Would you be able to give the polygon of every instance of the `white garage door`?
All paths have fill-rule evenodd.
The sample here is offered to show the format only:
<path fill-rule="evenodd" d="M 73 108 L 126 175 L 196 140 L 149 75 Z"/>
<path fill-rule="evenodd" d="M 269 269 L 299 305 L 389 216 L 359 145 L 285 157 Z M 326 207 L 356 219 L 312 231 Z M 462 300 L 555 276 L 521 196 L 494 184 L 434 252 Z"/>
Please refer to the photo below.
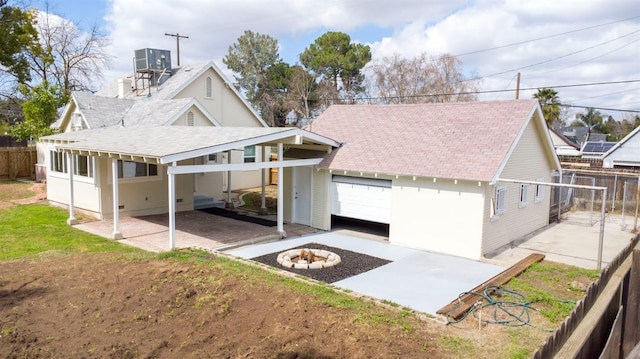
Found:
<path fill-rule="evenodd" d="M 333 175 L 331 184 L 332 190 L 332 204 L 331 206 L 333 215 L 370 221 L 389 224 L 390 220 L 391 192 L 391 180 L 372 179 L 366 178 L 342 176 Z"/>

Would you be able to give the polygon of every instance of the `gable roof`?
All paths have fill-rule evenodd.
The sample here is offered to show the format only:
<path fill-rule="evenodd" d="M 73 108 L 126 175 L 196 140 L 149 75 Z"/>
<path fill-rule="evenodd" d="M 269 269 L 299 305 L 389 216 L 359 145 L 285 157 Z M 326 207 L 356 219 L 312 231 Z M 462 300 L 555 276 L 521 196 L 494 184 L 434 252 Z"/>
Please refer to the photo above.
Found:
<path fill-rule="evenodd" d="M 97 128 L 114 125 L 118 123 L 135 103 L 135 101 L 123 99 L 96 96 L 83 92 L 72 92 L 72 101 L 74 101 L 78 109 L 82 114 L 83 118 L 89 128 Z"/>
<path fill-rule="evenodd" d="M 125 98 L 132 100 L 153 101 L 174 99 L 178 94 L 196 80 L 207 71 L 211 70 L 219 76 L 228 89 L 232 91 L 244 105 L 259 122 L 264 127 L 268 127 L 268 125 L 235 87 L 232 83 L 214 62 L 211 61 L 206 63 L 189 64 L 173 69 L 171 75 L 164 81 L 160 85 L 152 86 L 145 91 L 137 93 L 129 92 Z M 104 97 L 118 97 L 118 92 L 117 81 L 99 91 L 95 94 Z"/>
<path fill-rule="evenodd" d="M 328 108 L 312 125 L 312 131 L 345 143 L 338 150 L 334 151 L 319 166 L 329 169 L 401 175 L 481 181 L 496 181 L 528 124 L 533 121 L 545 131 L 540 131 L 547 155 L 553 159 L 556 169 L 560 167 L 537 100 L 527 100 L 489 101 L 400 105 L 335 105 Z"/>
<path fill-rule="evenodd" d="M 621 147 L 623 146 L 630 140 L 637 135 L 638 132 L 640 132 L 640 126 L 638 126 L 632 131 L 608 150 L 603 156 L 604 159 L 616 151 Z"/>

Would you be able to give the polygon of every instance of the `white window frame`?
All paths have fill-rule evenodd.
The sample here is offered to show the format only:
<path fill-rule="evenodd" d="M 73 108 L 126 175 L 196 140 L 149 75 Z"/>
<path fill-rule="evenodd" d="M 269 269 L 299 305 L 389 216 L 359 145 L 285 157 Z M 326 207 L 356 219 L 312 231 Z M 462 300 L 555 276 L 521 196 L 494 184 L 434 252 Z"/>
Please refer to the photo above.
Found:
<path fill-rule="evenodd" d="M 498 219 L 500 215 L 504 214 L 506 212 L 507 198 L 507 186 L 503 185 L 495 187 L 494 195 L 492 201 L 492 210 L 491 221 L 494 221 Z"/>
<path fill-rule="evenodd" d="M 529 197 L 530 193 L 529 184 L 520 184 L 519 189 L 520 187 L 519 194 L 519 208 L 523 208 L 529 205 L 530 202 Z"/>
<path fill-rule="evenodd" d="M 62 175 L 63 174 L 67 174 L 68 172 L 67 157 L 65 152 L 59 152 L 54 149 L 49 149 L 49 171 L 50 173 Z M 61 169 L 58 168 L 61 166 Z"/>
<path fill-rule="evenodd" d="M 537 184 L 535 188 L 535 191 L 534 202 L 537 203 L 541 202 L 544 198 L 545 186 L 538 184 Z M 543 178 L 540 178 L 536 179 L 536 182 L 543 182 L 546 180 Z"/>
<path fill-rule="evenodd" d="M 249 146 L 245 146 L 243 152 L 243 163 L 252 163 L 257 162 L 257 146 L 253 145 Z M 249 148 L 250 152 L 252 148 L 253 154 L 247 154 L 247 153 Z"/>
<path fill-rule="evenodd" d="M 149 166 L 152 165 L 157 166 L 156 175 L 149 176 L 149 175 L 144 176 L 130 177 L 118 177 L 118 183 L 133 183 L 138 182 L 159 181 L 163 179 L 162 165 L 158 164 L 149 163 L 124 160 L 125 162 L 142 163 L 147 165 L 147 175 L 149 172 Z M 112 167 L 110 162 L 109 164 L 108 183 L 111 184 L 112 182 Z M 123 160 L 118 160 L 118 168 L 120 168 L 121 164 Z"/>
<path fill-rule="evenodd" d="M 213 98 L 213 89 L 212 78 L 208 76 L 205 80 L 205 98 Z"/>
<path fill-rule="evenodd" d="M 95 177 L 95 162 L 93 156 L 79 155 L 73 155 L 74 165 L 74 176 L 85 178 L 91 178 L 91 179 Z M 80 174 L 80 165 L 83 161 L 87 163 L 85 164 L 87 173 L 86 174 Z"/>

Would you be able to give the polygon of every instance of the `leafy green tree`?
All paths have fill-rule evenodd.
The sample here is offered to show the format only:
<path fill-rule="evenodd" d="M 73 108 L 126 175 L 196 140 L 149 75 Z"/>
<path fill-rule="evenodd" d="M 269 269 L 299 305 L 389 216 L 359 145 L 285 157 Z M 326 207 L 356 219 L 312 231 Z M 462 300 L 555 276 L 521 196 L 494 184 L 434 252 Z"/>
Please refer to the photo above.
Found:
<path fill-rule="evenodd" d="M 22 107 L 25 117 L 24 122 L 17 124 L 11 128 L 11 135 L 18 140 L 36 140 L 43 136 L 49 135 L 55 133 L 55 130 L 51 128 L 51 124 L 56 121 L 58 114 L 58 109 L 64 105 L 68 99 L 64 94 L 64 90 L 60 86 L 56 85 L 51 86 L 45 81 L 31 88 L 23 85 L 22 90 L 27 100 L 22 103 Z"/>
<path fill-rule="evenodd" d="M 577 120 L 583 123 L 585 127 L 588 127 L 590 133 L 594 130 L 600 130 L 603 125 L 603 117 L 601 113 L 597 110 L 593 108 L 587 108 L 587 113 L 580 113 L 576 114 L 576 120 Z"/>
<path fill-rule="evenodd" d="M 561 121 L 560 116 L 561 112 L 560 110 L 561 102 L 556 91 L 552 89 L 548 88 L 540 88 L 537 93 L 533 95 L 533 98 L 537 99 L 540 104 L 542 109 L 543 115 L 548 126 L 550 127 L 557 121 Z"/>
<path fill-rule="evenodd" d="M 7 6 L 8 0 L 0 0 L 0 64 L 6 69 L 5 71 L 17 79 L 18 83 L 25 83 L 31 79 L 28 59 L 26 55 L 29 48 L 37 43 L 38 35 L 34 25 L 34 13 L 25 11 L 17 7 Z M 4 71 L 0 68 L 0 72 Z"/>
<path fill-rule="evenodd" d="M 326 32 L 300 54 L 300 63 L 308 70 L 316 75 L 320 83 L 327 86 L 320 86 L 334 93 L 324 95 L 325 99 L 333 96 L 339 100 L 351 102 L 360 94 L 364 92 L 364 75 L 361 70 L 371 59 L 371 54 L 369 46 L 351 42 L 350 36 L 341 32 Z"/>
<path fill-rule="evenodd" d="M 234 77 L 238 84 L 240 90 L 244 91 L 247 98 L 250 103 L 261 112 L 263 111 L 262 101 L 266 92 L 268 92 L 268 69 L 280 62 L 278 51 L 278 44 L 277 40 L 268 35 L 264 35 L 247 30 L 245 30 L 243 35 L 238 38 L 236 43 L 229 46 L 228 53 L 223 59 L 223 63 L 231 70 L 235 73 Z"/>
<path fill-rule="evenodd" d="M 292 68 L 285 62 L 279 61 L 267 69 L 264 84 L 258 89 L 262 117 L 273 126 L 285 126 L 285 118 L 288 111 L 286 104 L 286 95 L 288 91 L 288 84 L 291 76 Z"/>

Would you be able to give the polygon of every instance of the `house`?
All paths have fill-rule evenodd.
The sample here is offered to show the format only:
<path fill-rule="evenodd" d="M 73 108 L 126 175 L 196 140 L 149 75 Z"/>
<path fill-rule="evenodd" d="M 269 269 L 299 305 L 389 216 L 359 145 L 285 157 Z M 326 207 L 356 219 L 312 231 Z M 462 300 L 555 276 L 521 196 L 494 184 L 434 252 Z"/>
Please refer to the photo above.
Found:
<path fill-rule="evenodd" d="M 549 133 L 557 154 L 559 156 L 580 156 L 581 154 L 579 146 L 575 144 L 564 136 L 553 129 L 549 127 Z"/>
<path fill-rule="evenodd" d="M 294 200 L 285 200 L 285 218 L 328 230 L 332 228 L 332 218 L 343 217 L 388 224 L 390 242 L 411 247 L 475 259 L 496 252 L 518 239 L 549 224 L 550 190 L 544 183 L 551 182 L 552 174 L 561 168 L 538 102 L 533 100 L 401 105 L 333 105 L 312 123 L 312 132 L 339 141 L 341 146 L 325 156 L 321 163 L 315 167 L 285 168 L 284 180 L 296 187 L 293 191 L 284 190 L 284 195 L 298 194 Z"/>
<path fill-rule="evenodd" d="M 119 211 L 122 215 L 137 216 L 167 212 L 167 175 L 155 158 L 145 156 L 145 149 L 150 146 L 171 148 L 173 138 L 157 138 L 152 135 L 166 130 L 177 135 L 179 126 L 195 128 L 191 136 L 198 137 L 198 129 L 227 127 L 263 129 L 269 127 L 243 98 L 213 62 L 184 66 L 174 69 L 164 60 L 159 68 L 156 62 L 145 63 L 147 57 L 170 58 L 167 50 L 143 49 L 141 66 L 138 57 L 140 50 L 135 52 L 137 67 L 133 75 L 122 78 L 95 94 L 74 92 L 56 125 L 62 134 L 44 137 L 39 145 L 41 166 L 46 166 L 48 201 L 65 207 L 70 204 L 69 181 L 73 182 L 74 208 L 100 220 L 113 216 L 112 172 L 117 172 L 120 198 Z M 190 179 L 181 179 L 179 208 L 186 210 L 195 208 L 199 199 L 204 199 L 207 205 L 222 205 L 229 204 L 231 190 L 261 186 L 265 173 L 263 168 L 239 172 L 227 171 L 193 173 Z M 269 157 L 270 147 L 256 147 L 254 143 L 216 153 L 206 153 L 186 160 L 191 165 L 230 164 L 239 163 L 260 163 Z M 76 149 L 66 153 L 57 147 L 69 141 L 99 143 L 114 147 L 129 148 L 131 152 L 106 151 L 119 156 L 115 168 L 111 167 L 110 158 L 103 156 L 98 147 L 95 152 Z M 127 138 L 134 143 L 123 143 Z M 104 138 L 105 133 L 115 137 Z M 123 129 L 113 132 L 113 128 Z"/>
<path fill-rule="evenodd" d="M 640 168 L 640 136 L 638 136 L 638 132 L 640 132 L 640 127 L 637 127 L 620 141 L 608 149 L 608 150 L 603 156 L 603 168 L 613 168 L 636 169 Z"/>

